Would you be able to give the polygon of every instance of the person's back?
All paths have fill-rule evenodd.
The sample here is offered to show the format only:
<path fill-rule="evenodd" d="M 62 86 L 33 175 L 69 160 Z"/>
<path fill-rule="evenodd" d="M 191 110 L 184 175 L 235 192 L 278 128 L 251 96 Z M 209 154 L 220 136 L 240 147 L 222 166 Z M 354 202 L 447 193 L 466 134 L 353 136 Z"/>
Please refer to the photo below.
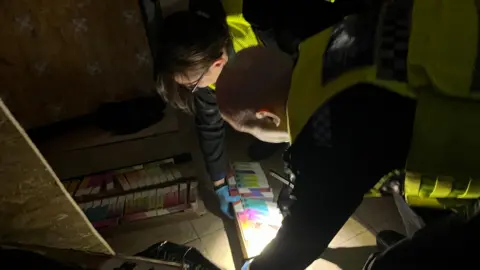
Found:
<path fill-rule="evenodd" d="M 444 1 L 442 5 L 433 1 L 405 1 L 388 2 L 359 15 L 347 17 L 344 21 L 305 40 L 299 47 L 300 54 L 293 72 L 290 86 L 274 90 L 265 88 L 250 92 L 231 91 L 218 94 L 220 110 L 225 119 L 237 129 L 267 140 L 279 134 L 287 135 L 291 144 L 287 157 L 296 180 L 293 194 L 296 198 L 277 236 L 260 256 L 252 260 L 251 269 L 303 269 L 321 254 L 335 234 L 359 204 L 364 194 L 393 170 L 407 171 L 405 197 L 408 203 L 425 203 L 437 207 L 457 206 L 459 200 L 449 201 L 458 197 L 465 204 L 478 197 L 477 181 L 469 180 L 478 178 L 478 155 L 472 154 L 480 150 L 480 105 L 475 99 L 475 65 L 473 59 L 477 59 L 478 30 L 477 24 L 464 24 L 472 20 L 478 20 L 474 1 Z M 445 18 L 442 24 L 445 28 L 428 29 L 439 18 Z M 452 33 L 452 27 L 463 21 L 464 31 Z M 473 41 L 463 50 L 458 40 Z M 255 104 L 247 104 L 241 100 L 256 100 Z M 249 70 L 261 77 L 262 70 Z M 453 95 L 463 99 L 449 98 Z M 461 61 L 468 55 L 468 61 Z"/>

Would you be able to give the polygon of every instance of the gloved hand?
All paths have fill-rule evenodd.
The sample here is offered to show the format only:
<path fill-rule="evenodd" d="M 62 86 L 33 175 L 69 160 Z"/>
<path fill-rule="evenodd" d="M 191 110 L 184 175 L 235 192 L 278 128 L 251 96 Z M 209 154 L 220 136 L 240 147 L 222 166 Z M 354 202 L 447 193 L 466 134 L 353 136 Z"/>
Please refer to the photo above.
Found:
<path fill-rule="evenodd" d="M 252 259 L 248 261 L 244 263 L 244 264 L 241 269 L 242 270 L 248 270 L 250 269 L 250 265 L 253 260 Z"/>
<path fill-rule="evenodd" d="M 215 192 L 217 195 L 219 199 L 220 203 L 220 208 L 223 213 L 228 217 L 233 220 L 233 216 L 229 213 L 229 204 L 237 201 L 240 200 L 240 196 L 231 196 L 229 193 L 228 187 L 229 186 L 225 185 L 216 190 Z"/>

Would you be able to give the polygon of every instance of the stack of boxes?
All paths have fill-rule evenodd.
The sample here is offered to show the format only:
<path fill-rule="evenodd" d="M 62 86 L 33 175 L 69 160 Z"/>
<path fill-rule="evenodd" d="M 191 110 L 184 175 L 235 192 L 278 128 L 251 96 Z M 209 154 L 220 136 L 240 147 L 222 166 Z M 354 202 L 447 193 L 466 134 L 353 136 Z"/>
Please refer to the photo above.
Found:
<path fill-rule="evenodd" d="M 186 177 L 182 175 L 179 165 L 163 161 L 159 161 L 102 173 L 71 180 L 63 181 L 65 187 L 78 203 L 80 207 L 95 227 L 103 227 L 116 225 L 122 222 L 138 220 L 172 213 L 184 210 L 190 207 L 190 203 L 196 202 L 196 184 L 191 177 Z"/>
<path fill-rule="evenodd" d="M 238 162 L 233 164 L 234 174 L 228 178 L 229 187 L 231 195 L 241 195 L 241 200 L 235 203 L 234 206 L 239 234 L 244 254 L 245 259 L 251 258 L 261 253 L 264 248 L 275 236 L 281 225 L 283 217 L 274 200 L 274 195 L 269 185 L 266 177 L 259 163 L 249 162 Z"/>

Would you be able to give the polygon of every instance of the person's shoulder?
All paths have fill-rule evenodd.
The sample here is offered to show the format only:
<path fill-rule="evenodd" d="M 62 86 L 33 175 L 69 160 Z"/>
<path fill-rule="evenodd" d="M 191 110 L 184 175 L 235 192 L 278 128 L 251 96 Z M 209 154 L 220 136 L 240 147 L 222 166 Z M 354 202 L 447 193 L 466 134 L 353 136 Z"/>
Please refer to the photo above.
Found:
<path fill-rule="evenodd" d="M 218 108 L 215 92 L 209 87 L 205 87 L 201 88 L 198 88 L 194 95 L 194 104 L 196 108 L 201 110 L 204 109 L 210 110 L 213 107 Z"/>

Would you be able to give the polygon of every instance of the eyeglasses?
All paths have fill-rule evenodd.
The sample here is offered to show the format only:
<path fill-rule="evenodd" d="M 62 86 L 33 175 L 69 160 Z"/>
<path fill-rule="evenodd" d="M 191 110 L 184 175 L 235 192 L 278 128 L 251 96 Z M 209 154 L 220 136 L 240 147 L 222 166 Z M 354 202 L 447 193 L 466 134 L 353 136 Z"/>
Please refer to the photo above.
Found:
<path fill-rule="evenodd" d="M 194 93 L 198 90 L 198 86 L 199 84 L 202 80 L 208 71 L 209 69 L 209 67 L 207 68 L 202 72 L 201 76 L 197 79 L 193 85 L 189 86 L 186 87 L 189 89 L 191 89 L 191 93 Z"/>

